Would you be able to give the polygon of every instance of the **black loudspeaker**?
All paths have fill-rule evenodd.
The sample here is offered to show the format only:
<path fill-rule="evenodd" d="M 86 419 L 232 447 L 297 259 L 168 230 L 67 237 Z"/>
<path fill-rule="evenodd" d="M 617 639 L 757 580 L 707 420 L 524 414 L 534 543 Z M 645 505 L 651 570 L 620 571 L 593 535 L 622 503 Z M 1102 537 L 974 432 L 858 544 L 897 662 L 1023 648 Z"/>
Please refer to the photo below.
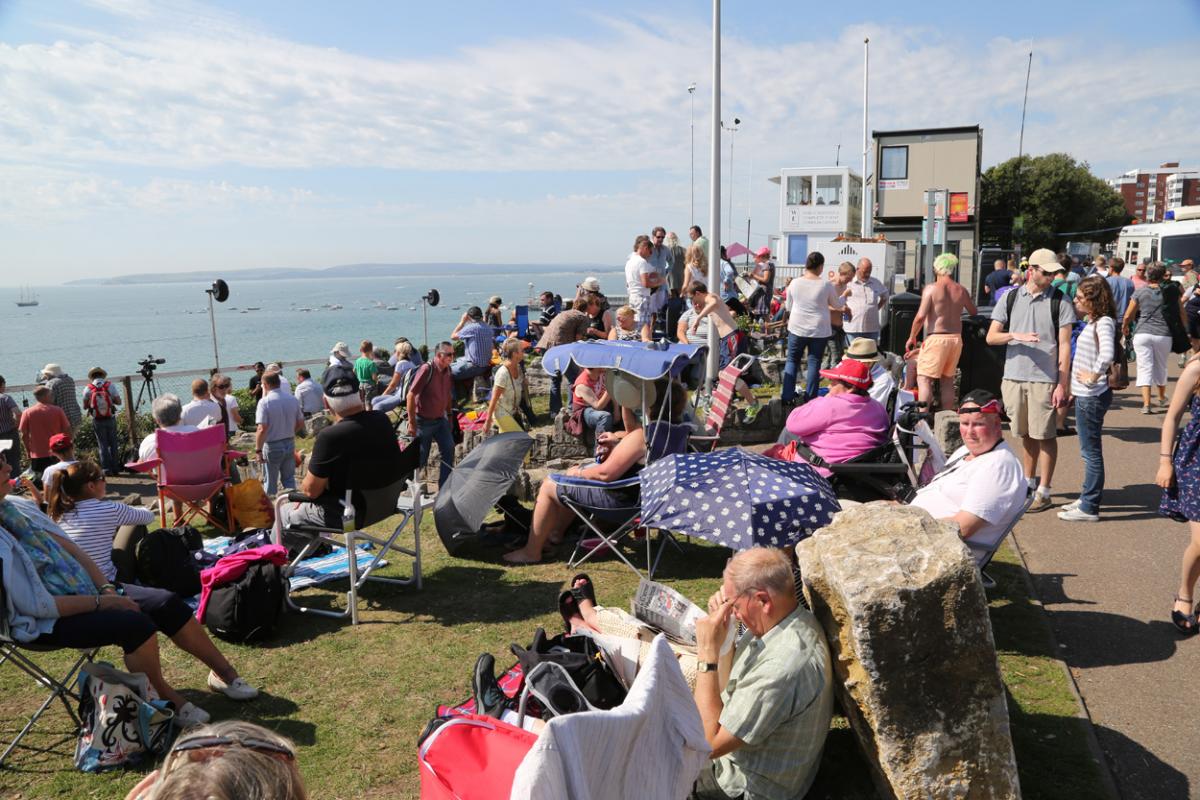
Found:
<path fill-rule="evenodd" d="M 215 301 L 220 302 L 225 302 L 229 296 L 229 288 L 226 282 L 222 279 L 218 279 L 212 283 L 212 288 L 206 291 L 212 294 Z"/>
<path fill-rule="evenodd" d="M 437 289 L 431 289 L 424 299 L 425 299 L 429 306 L 436 307 L 440 301 L 440 295 Z"/>

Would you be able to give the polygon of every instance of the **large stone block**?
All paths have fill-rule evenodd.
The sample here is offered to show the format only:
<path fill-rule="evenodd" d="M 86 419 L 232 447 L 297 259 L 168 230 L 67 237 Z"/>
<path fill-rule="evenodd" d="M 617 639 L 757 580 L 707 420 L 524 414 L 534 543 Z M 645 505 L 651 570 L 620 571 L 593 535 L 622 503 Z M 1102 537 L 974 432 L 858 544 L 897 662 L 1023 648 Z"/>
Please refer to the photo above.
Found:
<path fill-rule="evenodd" d="M 852 727 L 871 765 L 880 795 L 890 798 L 981 800 L 1021 797 L 1003 686 L 998 668 L 986 599 L 974 565 L 952 525 L 936 521 L 921 509 L 874 504 L 855 507 L 837 514 L 831 524 L 797 546 L 806 594 L 828 637 L 834 657 L 837 690 Z"/>
<path fill-rule="evenodd" d="M 959 425 L 959 416 L 955 410 L 944 410 L 936 413 L 933 426 L 936 439 L 947 457 L 960 447 L 963 443 Z"/>

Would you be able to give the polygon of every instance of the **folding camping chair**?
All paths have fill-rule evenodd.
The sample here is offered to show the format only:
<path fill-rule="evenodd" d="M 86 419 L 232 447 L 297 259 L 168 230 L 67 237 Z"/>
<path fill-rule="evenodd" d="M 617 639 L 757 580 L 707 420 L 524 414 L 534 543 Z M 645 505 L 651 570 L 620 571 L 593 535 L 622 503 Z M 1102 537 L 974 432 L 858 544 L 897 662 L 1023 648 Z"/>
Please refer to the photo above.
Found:
<path fill-rule="evenodd" d="M 737 382 L 753 364 L 756 358 L 752 355 L 743 353 L 735 357 L 720 371 L 717 383 L 713 390 L 709 407 L 704 423 L 705 432 L 701 434 L 694 434 L 689 438 L 692 449 L 699 451 L 713 451 L 719 442 L 721 432 L 733 407 Z"/>
<path fill-rule="evenodd" d="M 424 511 L 433 506 L 433 498 L 424 496 L 419 481 L 413 479 L 419 451 L 414 444 L 401 452 L 402 461 L 395 465 L 396 478 L 385 485 L 363 488 L 378 481 L 379 463 L 357 464 L 352 468 L 349 481 L 352 487 L 341 502 L 343 509 L 343 528 L 309 525 L 282 526 L 281 510 L 286 502 L 313 502 L 311 498 L 299 492 L 280 493 L 275 502 L 274 542 L 283 545 L 285 532 L 308 540 L 285 569 L 285 594 L 287 605 L 296 611 L 338 618 L 350 617 L 353 626 L 358 624 L 358 591 L 369 580 L 402 586 L 413 585 L 419 590 L 422 584 L 420 538 L 420 527 Z M 346 610 L 338 612 L 300 606 L 292 599 L 290 578 L 302 561 L 309 557 L 323 543 L 346 548 L 350 576 Z M 410 576 L 405 578 L 382 577 L 373 574 L 385 561 L 390 552 L 411 560 Z M 401 516 L 389 535 L 371 534 L 362 530 L 397 514 Z M 376 551 L 365 568 L 360 567 L 358 546 L 363 544 Z M 396 542 L 411 522 L 414 540 L 412 549 Z"/>
<path fill-rule="evenodd" d="M 568 565 L 573 568 L 606 549 L 610 549 L 640 577 L 642 573 L 621 551 L 618 545 L 639 527 L 641 511 L 640 500 L 640 474 L 610 483 L 560 474 L 551 476 L 558 485 L 585 487 L 628 495 L 626 501 L 618 508 L 596 508 L 570 498 L 564 498 L 563 502 L 599 542 L 581 555 L 582 537 L 571 556 Z M 690 425 L 655 421 L 646 425 L 647 447 L 647 465 L 668 455 L 686 453 L 688 438 L 692 429 Z M 667 543 L 679 548 L 678 543 L 669 531 L 659 531 L 658 555 L 654 556 L 651 535 L 646 535 L 647 575 L 652 579 Z M 604 527 L 615 523 L 617 527 L 608 533 Z"/>
<path fill-rule="evenodd" d="M 80 696 L 73 688 L 78 673 L 83 664 L 91 661 L 97 652 L 96 648 L 79 651 L 79 657 L 74 659 L 61 679 L 55 677 L 31 658 L 29 653 L 50 652 L 64 648 L 17 642 L 12 637 L 7 614 L 8 602 L 4 585 L 0 580 L 0 666 L 7 662 L 12 663 L 44 687 L 48 687 L 51 691 L 25 725 L 0 755 L 0 768 L 9 756 L 20 744 L 56 699 L 60 701 L 73 723 L 77 732 L 82 725 L 71 703 L 79 704 Z M 0 575 L 4 571 L 0 563 Z M 41 748 L 29 748 L 44 752 Z"/>
<path fill-rule="evenodd" d="M 984 553 L 975 556 L 982 583 L 985 589 L 993 589 L 996 585 L 995 580 L 985 571 L 996 552 L 1002 543 L 1015 528 L 1033 502 L 1036 492 L 1031 486 L 1027 491 L 1025 500 L 1020 511 L 1002 533 L 993 546 Z"/>
<path fill-rule="evenodd" d="M 157 457 L 146 461 L 127 464 L 126 468 L 139 472 L 157 471 L 157 486 L 161 527 L 167 527 L 166 501 L 170 499 L 182 502 L 186 508 L 175 521 L 176 526 L 182 525 L 197 516 L 205 518 L 214 526 L 227 533 L 233 530 L 232 510 L 230 504 L 225 503 L 225 520 L 219 519 L 204 506 L 230 482 L 230 461 L 244 454 L 227 448 L 224 428 L 219 425 L 183 433 L 160 429 L 155 432 Z"/>

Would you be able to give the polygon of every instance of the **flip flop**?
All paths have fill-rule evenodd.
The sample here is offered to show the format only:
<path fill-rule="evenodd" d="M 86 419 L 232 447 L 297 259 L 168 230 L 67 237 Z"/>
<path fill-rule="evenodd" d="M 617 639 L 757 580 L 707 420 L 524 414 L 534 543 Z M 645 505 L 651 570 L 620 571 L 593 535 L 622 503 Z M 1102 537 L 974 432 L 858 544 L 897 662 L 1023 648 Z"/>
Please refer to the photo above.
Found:
<path fill-rule="evenodd" d="M 577 616 L 582 619 L 582 613 L 575 596 L 573 590 L 564 590 L 560 595 L 558 599 L 558 609 L 563 619 L 566 632 L 570 633 L 572 629 L 571 618 Z"/>
<path fill-rule="evenodd" d="M 593 582 L 586 573 L 580 573 L 571 579 L 569 592 L 572 594 L 577 603 L 587 600 L 595 606 L 597 604 Z M 584 586 L 575 586 L 580 580 L 585 581 Z"/>
<path fill-rule="evenodd" d="M 1190 636 L 1195 635 L 1198 631 L 1195 613 L 1189 614 L 1185 614 L 1173 609 L 1171 613 L 1171 621 L 1181 635 L 1186 636 Z M 1176 597 L 1175 602 L 1186 602 L 1190 605 L 1191 601 Z"/>

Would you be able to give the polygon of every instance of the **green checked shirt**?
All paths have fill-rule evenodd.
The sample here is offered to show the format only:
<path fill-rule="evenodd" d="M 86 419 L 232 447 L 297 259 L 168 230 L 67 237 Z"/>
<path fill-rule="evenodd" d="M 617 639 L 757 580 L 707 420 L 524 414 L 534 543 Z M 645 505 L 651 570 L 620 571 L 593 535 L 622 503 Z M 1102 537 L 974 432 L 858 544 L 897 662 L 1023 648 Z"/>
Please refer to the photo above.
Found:
<path fill-rule="evenodd" d="M 823 631 L 812 613 L 799 607 L 759 639 L 747 631 L 738 642 L 728 683 L 722 694 L 721 726 L 745 743 L 743 747 L 714 761 L 715 778 L 726 794 L 735 797 L 744 793 L 746 800 L 790 800 L 804 796 L 815 778 L 831 719 L 833 702 L 831 657 Z"/>

